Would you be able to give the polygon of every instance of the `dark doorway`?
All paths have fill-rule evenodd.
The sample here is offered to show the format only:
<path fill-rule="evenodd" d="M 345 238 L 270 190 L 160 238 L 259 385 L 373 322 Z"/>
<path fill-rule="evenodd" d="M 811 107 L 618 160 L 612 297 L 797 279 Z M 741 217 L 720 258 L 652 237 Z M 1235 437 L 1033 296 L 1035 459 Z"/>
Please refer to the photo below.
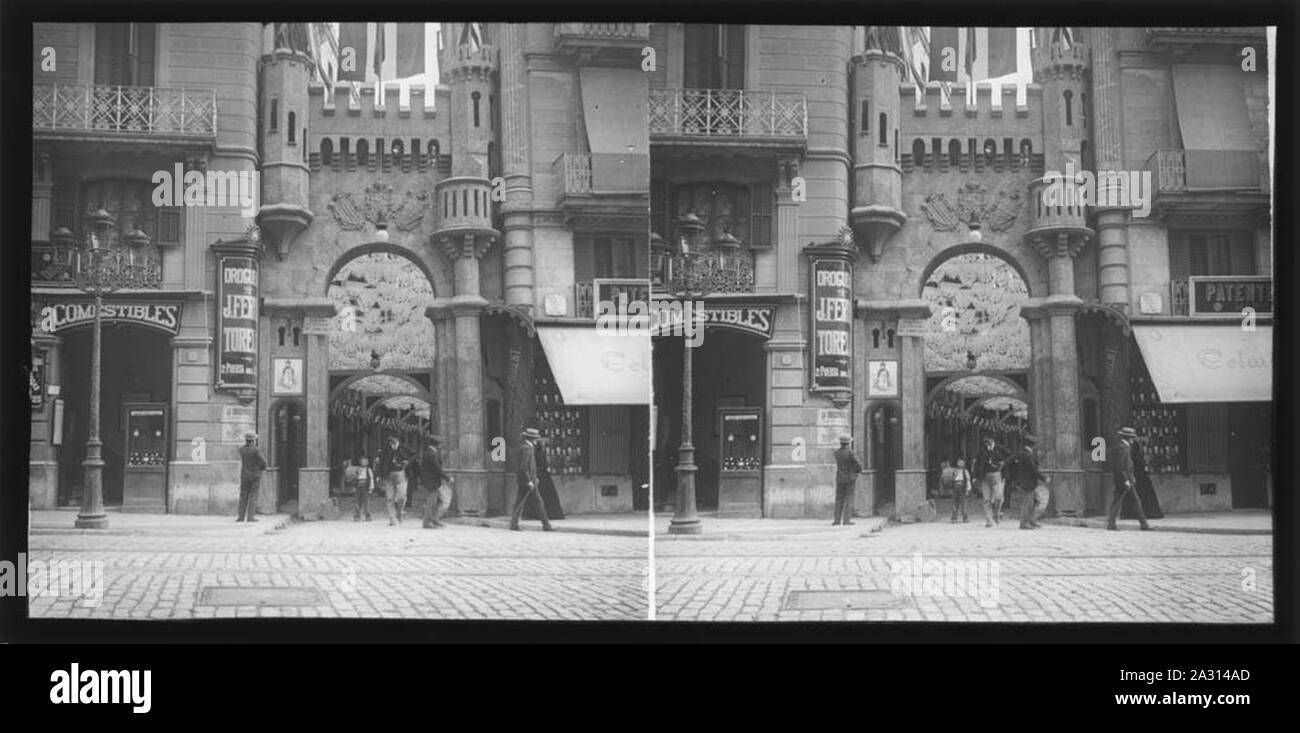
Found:
<path fill-rule="evenodd" d="M 305 459 L 305 410 L 301 402 L 295 401 L 283 401 L 272 407 L 271 422 L 273 431 L 271 465 L 277 469 L 277 508 L 298 500 L 299 473 Z"/>
<path fill-rule="evenodd" d="M 127 441 L 125 403 L 169 403 L 171 399 L 171 349 L 169 335 L 147 328 L 117 323 L 104 323 L 101 344 L 100 436 L 105 464 L 102 479 L 104 504 L 117 507 L 123 503 Z M 63 506 L 76 505 L 82 501 L 85 470 L 83 465 L 88 429 L 92 328 L 82 327 L 66 332 L 62 346 L 61 395 L 65 405 L 61 444 L 58 451 L 59 469 L 58 503 Z M 157 460 L 164 466 L 171 458 L 165 443 Z"/>
<path fill-rule="evenodd" d="M 1272 405 L 1267 403 L 1240 403 L 1228 405 L 1228 423 L 1229 433 L 1228 460 L 1231 483 L 1232 505 L 1234 509 L 1264 509 L 1270 506 L 1268 486 L 1272 460 Z"/>
<path fill-rule="evenodd" d="M 901 464 L 901 427 L 898 409 L 894 404 L 888 403 L 869 408 L 866 420 L 869 434 L 869 461 L 868 470 L 872 470 L 874 477 L 874 485 L 873 510 L 878 514 L 895 502 L 895 472 Z"/>
<path fill-rule="evenodd" d="M 629 431 L 630 441 L 630 464 L 632 483 L 633 507 L 634 511 L 647 511 L 650 506 L 649 483 L 650 479 L 649 452 L 648 438 L 649 434 L 649 406 L 635 406 L 630 409 L 631 426 Z"/>

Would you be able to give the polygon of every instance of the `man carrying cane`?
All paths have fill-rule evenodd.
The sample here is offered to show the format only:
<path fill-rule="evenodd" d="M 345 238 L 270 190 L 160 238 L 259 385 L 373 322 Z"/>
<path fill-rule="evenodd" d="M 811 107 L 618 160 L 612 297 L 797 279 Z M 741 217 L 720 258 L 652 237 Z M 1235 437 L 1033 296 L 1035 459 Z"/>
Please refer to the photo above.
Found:
<path fill-rule="evenodd" d="M 1114 494 L 1108 513 L 1107 530 L 1117 530 L 1117 518 L 1126 496 L 1132 496 L 1141 530 L 1151 530 L 1144 512 L 1140 498 L 1136 491 L 1135 467 L 1132 456 L 1132 442 L 1137 438 L 1137 434 L 1133 428 L 1125 426 L 1119 432 L 1120 441 L 1114 452 L 1112 467 L 1114 483 Z"/>
<path fill-rule="evenodd" d="M 519 521 L 526 501 L 532 501 L 541 520 L 544 531 L 553 531 L 538 489 L 538 477 L 535 450 L 536 443 L 543 437 L 535 428 L 526 428 L 522 434 L 523 440 L 519 450 L 519 458 L 516 471 L 518 495 L 512 515 L 510 530 L 520 531 Z"/>

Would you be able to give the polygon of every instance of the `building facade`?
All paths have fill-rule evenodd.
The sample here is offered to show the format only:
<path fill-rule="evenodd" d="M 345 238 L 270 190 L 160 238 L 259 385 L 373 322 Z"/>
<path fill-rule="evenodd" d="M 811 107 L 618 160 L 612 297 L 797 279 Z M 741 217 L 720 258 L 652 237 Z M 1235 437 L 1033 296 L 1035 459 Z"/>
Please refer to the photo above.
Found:
<path fill-rule="evenodd" d="M 227 24 L 38 24 L 35 33 L 33 328 L 32 505 L 42 508 L 79 503 L 89 367 L 85 303 L 55 242 L 82 242 L 101 208 L 125 234 L 110 241 L 158 257 L 158 283 L 105 296 L 102 410 L 107 504 L 149 511 L 233 513 L 238 493 L 238 448 L 246 431 L 258 432 L 270 467 L 262 481 L 259 509 L 325 517 L 338 509 L 343 460 L 374 454 L 388 433 L 418 449 L 425 428 L 443 435 L 444 459 L 456 479 L 454 509 L 465 515 L 503 514 L 513 505 L 516 444 L 524 426 L 541 427 L 565 512 L 627 511 L 646 502 L 649 342 L 622 329 L 597 329 L 601 300 L 646 299 L 648 152 L 643 127 L 622 124 L 645 110 L 646 84 L 637 64 L 649 27 L 636 24 L 448 24 L 437 35 L 438 84 L 334 84 L 341 49 L 331 24 Z M 254 207 L 199 205 L 187 199 L 151 206 L 158 170 L 211 182 L 213 172 L 257 174 Z M 45 47 L 57 53 L 56 71 L 41 68 Z"/>
<path fill-rule="evenodd" d="M 1076 515 L 1103 512 L 1111 491 L 1104 450 L 1124 423 L 1145 434 L 1160 505 L 1176 511 L 1267 505 L 1265 485 L 1271 390 L 1271 222 L 1269 218 L 1267 63 L 1244 69 L 1241 48 L 1267 54 L 1264 30 L 1157 29 L 1033 29 L 1033 81 L 1018 101 L 1014 87 L 914 85 L 903 51 L 904 29 L 873 27 L 654 25 L 651 38 L 661 61 L 650 96 L 652 272 L 656 298 L 697 302 L 705 332 L 684 379 L 682 338 L 655 338 L 655 503 L 665 505 L 677 486 L 684 392 L 690 396 L 697 505 L 724 514 L 773 517 L 830 516 L 834 501 L 834 449 L 841 434 L 854 435 L 866 471 L 857 498 L 859 512 L 916 516 L 938 498 L 941 463 L 972 455 L 982 435 L 992 434 L 1013 450 L 1030 431 L 1039 437 L 1040 462 L 1052 478 L 1054 511 Z M 1105 182 L 1089 200 L 1082 170 Z"/>

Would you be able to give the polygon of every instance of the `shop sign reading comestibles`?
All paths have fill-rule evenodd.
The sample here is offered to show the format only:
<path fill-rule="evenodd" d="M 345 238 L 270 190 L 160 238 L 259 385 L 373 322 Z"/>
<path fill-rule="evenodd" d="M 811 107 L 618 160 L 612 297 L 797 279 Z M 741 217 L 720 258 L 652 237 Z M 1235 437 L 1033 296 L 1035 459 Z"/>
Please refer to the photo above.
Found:
<path fill-rule="evenodd" d="M 811 361 L 812 377 L 812 391 L 847 391 L 851 389 L 851 342 L 853 310 L 852 303 L 852 268 L 850 262 L 841 258 L 816 258 L 811 261 L 812 295 L 811 301 L 813 357 Z"/>
<path fill-rule="evenodd" d="M 174 335 L 178 332 L 182 305 L 178 303 L 158 303 L 112 301 L 103 303 L 100 313 L 103 322 L 123 322 L 155 328 Z M 86 301 L 48 303 L 41 308 L 39 315 L 39 327 L 42 332 L 52 333 L 68 328 L 90 324 L 94 318 L 94 303 Z"/>
<path fill-rule="evenodd" d="M 217 388 L 257 389 L 257 331 L 259 274 L 257 261 L 253 257 L 228 255 L 220 258 L 218 269 L 218 363 Z"/>

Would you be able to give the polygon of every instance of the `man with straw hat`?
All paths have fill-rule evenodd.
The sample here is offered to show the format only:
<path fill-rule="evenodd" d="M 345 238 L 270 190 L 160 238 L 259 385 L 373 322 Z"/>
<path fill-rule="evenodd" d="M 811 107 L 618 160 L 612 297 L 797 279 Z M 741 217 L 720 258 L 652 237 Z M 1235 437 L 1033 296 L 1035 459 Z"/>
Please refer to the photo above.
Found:
<path fill-rule="evenodd" d="M 536 428 L 528 428 L 523 431 L 516 472 L 518 491 L 516 502 L 512 515 L 510 530 L 520 531 L 519 521 L 526 501 L 532 501 L 542 523 L 544 531 L 553 531 L 538 489 L 538 475 L 535 454 L 535 446 L 543 437 Z"/>
<path fill-rule="evenodd" d="M 1138 437 L 1133 427 L 1123 426 L 1118 433 L 1120 440 L 1113 453 L 1112 470 L 1115 485 L 1113 498 L 1108 512 L 1107 523 L 1107 530 L 1117 530 L 1117 518 L 1126 496 L 1132 496 L 1141 530 L 1151 530 L 1144 512 L 1141 501 L 1136 492 L 1135 468 L 1132 456 L 1132 443 Z"/>

